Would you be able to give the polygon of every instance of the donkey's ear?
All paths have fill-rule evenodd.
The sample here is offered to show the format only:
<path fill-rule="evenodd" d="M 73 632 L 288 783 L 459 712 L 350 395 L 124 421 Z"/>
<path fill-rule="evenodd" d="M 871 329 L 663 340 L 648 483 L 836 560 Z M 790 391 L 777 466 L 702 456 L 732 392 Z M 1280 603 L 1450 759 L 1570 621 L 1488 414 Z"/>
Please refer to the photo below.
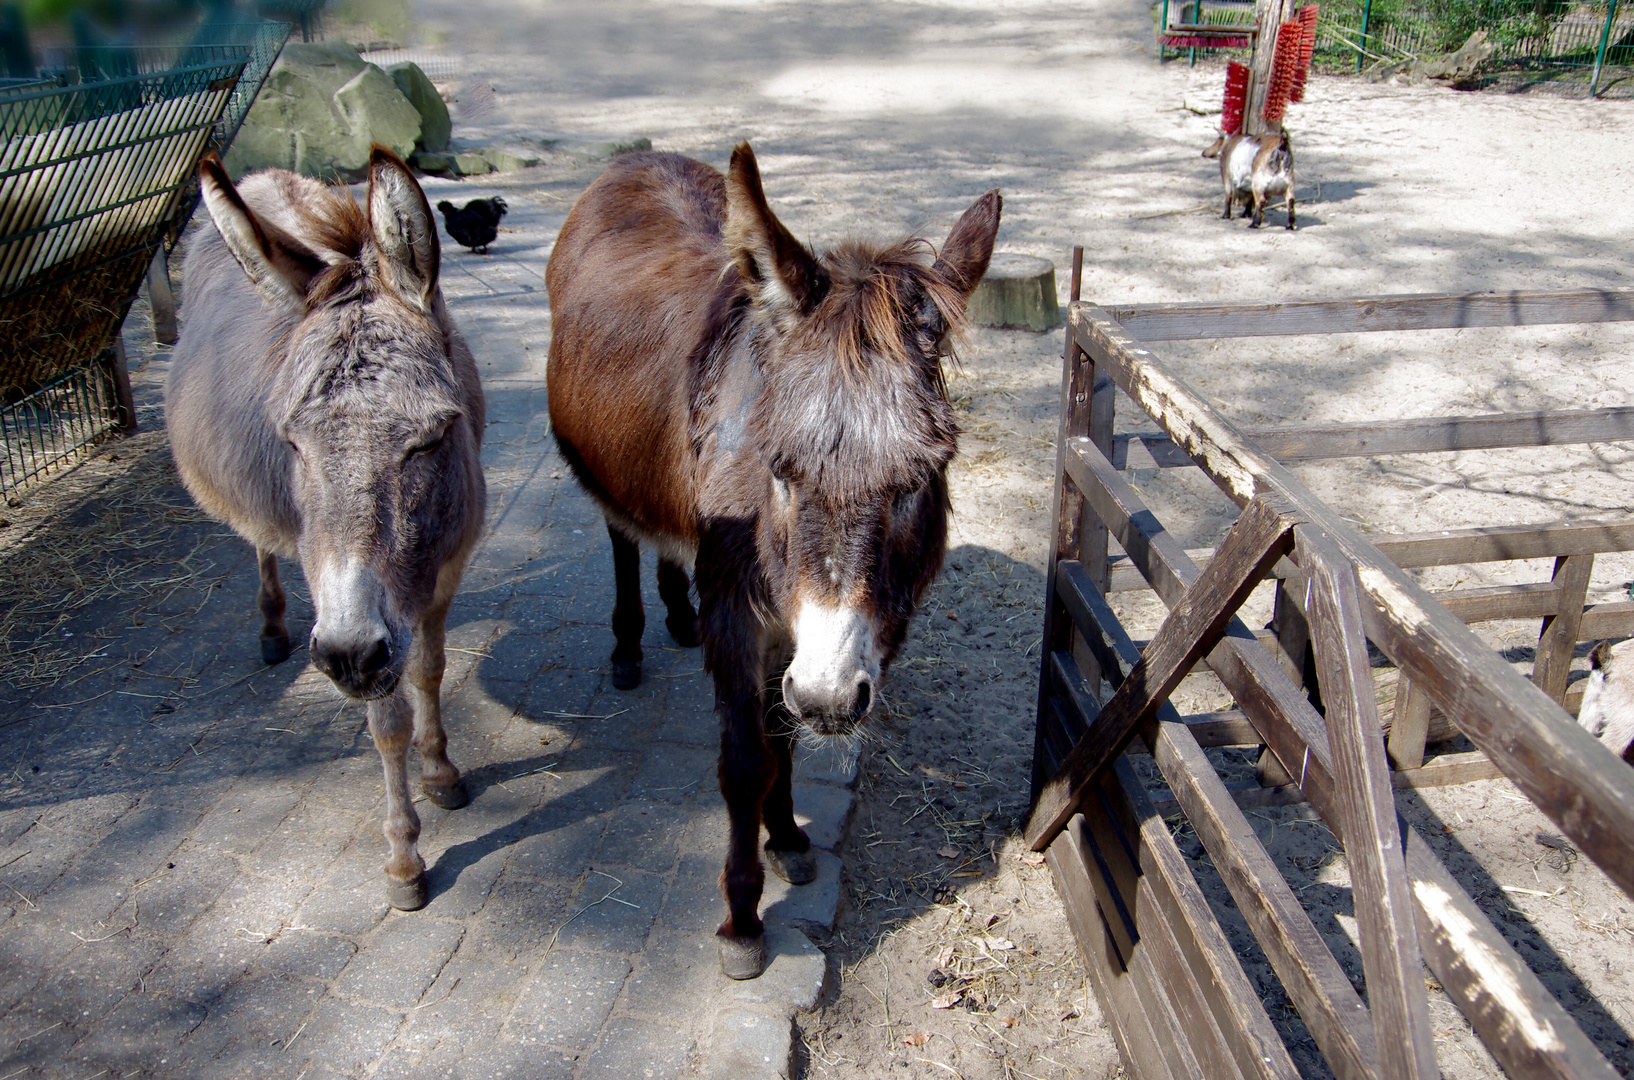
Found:
<path fill-rule="evenodd" d="M 952 229 L 934 265 L 934 270 L 949 284 L 960 291 L 968 299 L 987 270 L 1000 221 L 1002 201 L 998 188 L 985 194 L 969 207 Z"/>
<path fill-rule="evenodd" d="M 733 150 L 727 178 L 728 207 L 725 240 L 739 271 L 760 304 L 770 309 L 809 312 L 827 291 L 829 281 L 814 258 L 773 214 L 764 195 L 755 155 L 746 141 Z"/>
<path fill-rule="evenodd" d="M 301 308 L 304 304 L 306 288 L 318 267 L 310 257 L 282 243 L 255 218 L 235 188 L 217 155 L 212 152 L 204 157 L 199 166 L 202 197 L 220 236 L 252 284 L 267 303 L 275 308 Z"/>
<path fill-rule="evenodd" d="M 430 313 L 437 285 L 440 260 L 440 243 L 429 203 L 411 172 L 399 157 L 386 147 L 374 145 L 371 156 L 367 205 L 371 231 L 381 256 L 382 270 L 391 286 L 407 301 L 424 313 Z"/>

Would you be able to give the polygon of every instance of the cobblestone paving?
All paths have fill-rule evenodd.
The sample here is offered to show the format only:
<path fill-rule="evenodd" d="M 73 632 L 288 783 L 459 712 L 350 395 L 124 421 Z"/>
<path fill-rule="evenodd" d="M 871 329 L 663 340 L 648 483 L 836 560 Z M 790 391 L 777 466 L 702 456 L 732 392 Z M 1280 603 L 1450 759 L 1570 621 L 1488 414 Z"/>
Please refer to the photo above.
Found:
<path fill-rule="evenodd" d="M 545 255 L 566 210 L 510 195 L 510 228 L 488 258 L 446 249 L 442 283 L 482 367 L 490 412 L 483 456 L 489 483 L 489 528 L 450 615 L 444 720 L 473 801 L 454 813 L 419 800 L 432 901 L 419 913 L 392 912 L 384 901 L 381 770 L 359 706 L 344 701 L 298 652 L 287 664 L 263 669 L 258 660 L 255 563 L 250 547 L 218 526 L 193 523 L 149 539 L 194 575 L 136 609 L 113 596 L 52 630 L 87 649 L 79 669 L 51 686 L 4 685 L 0 699 L 0 961 L 0 1077 L 530 1077 L 775 1076 L 789 1070 L 791 1016 L 820 995 L 826 961 L 799 928 L 833 926 L 840 860 L 826 854 L 818 883 L 767 890 L 772 966 L 760 981 L 729 985 L 718 973 L 713 939 L 726 825 L 714 773 L 717 731 L 699 651 L 675 648 L 658 617 L 649 621 L 644 684 L 630 693 L 609 687 L 611 560 L 599 513 L 570 479 L 549 437 L 543 374 L 549 333 L 543 278 Z M 803 760 L 797 800 L 820 844 L 838 845 L 849 813 L 851 770 L 834 755 Z M 163 351 L 136 372 L 146 424 L 156 429 Z M 293 639 L 303 641 L 312 612 L 298 573 L 287 565 Z M 159 498 L 185 507 L 185 494 L 172 485 Z M 658 605 L 648 559 L 648 605 Z"/>

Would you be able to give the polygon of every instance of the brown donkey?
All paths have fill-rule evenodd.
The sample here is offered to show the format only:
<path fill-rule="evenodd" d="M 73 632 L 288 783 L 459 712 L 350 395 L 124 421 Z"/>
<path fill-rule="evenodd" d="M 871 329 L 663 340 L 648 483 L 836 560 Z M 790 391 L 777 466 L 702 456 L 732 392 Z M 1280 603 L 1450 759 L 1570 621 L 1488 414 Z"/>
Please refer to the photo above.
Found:
<path fill-rule="evenodd" d="M 167 422 L 181 478 L 198 503 L 256 546 L 261 571 L 262 655 L 269 664 L 283 661 L 291 652 L 276 557 L 299 558 L 316 608 L 309 649 L 314 663 L 344 695 L 367 702 L 368 723 L 385 769 L 388 900 L 410 911 L 427 903 L 423 861 L 415 848 L 420 826 L 408 787 L 407 754 L 411 739 L 423 757 L 422 790 L 435 805 L 454 809 L 468 801 L 458 770 L 448 759 L 440 712 L 445 617 L 484 520 L 485 486 L 479 459 L 485 404 L 474 362 L 448 314 L 438 285 L 439 241 L 428 203 L 413 176 L 394 154 L 377 147 L 371 161 L 366 211 L 347 191 L 276 169 L 253 174 L 236 190 L 213 155 L 200 166 L 203 196 L 215 225 L 193 241 L 184 265 L 187 318 L 166 385 Z"/>
<path fill-rule="evenodd" d="M 799 885 L 815 878 L 816 860 L 791 811 L 790 757 L 796 731 L 847 734 L 875 710 L 878 682 L 902 643 L 917 600 L 941 567 L 949 506 L 945 469 L 956 450 L 957 427 L 940 368 L 950 335 L 962 327 L 967 298 L 987 268 L 1002 205 L 996 189 L 977 200 L 959 220 L 937 258 L 923 240 L 883 246 L 852 242 L 815 255 L 795 239 L 768 208 L 753 152 L 745 143 L 734 150 L 728 176 L 684 156 L 650 153 L 623 156 L 583 194 L 563 225 L 546 273 L 554 321 L 548 372 L 552 423 L 563 454 L 608 517 L 616 575 L 614 685 L 638 683 L 643 627 L 637 542 L 655 544 L 668 627 L 682 645 L 701 637 L 722 726 L 719 777 L 731 820 L 731 843 L 722 883 L 730 913 L 718 931 L 723 972 L 734 978 L 754 978 L 765 964 L 758 829 L 768 827 L 767 862 L 784 879 Z M 700 606 L 692 612 L 685 566 L 693 566 Z"/>

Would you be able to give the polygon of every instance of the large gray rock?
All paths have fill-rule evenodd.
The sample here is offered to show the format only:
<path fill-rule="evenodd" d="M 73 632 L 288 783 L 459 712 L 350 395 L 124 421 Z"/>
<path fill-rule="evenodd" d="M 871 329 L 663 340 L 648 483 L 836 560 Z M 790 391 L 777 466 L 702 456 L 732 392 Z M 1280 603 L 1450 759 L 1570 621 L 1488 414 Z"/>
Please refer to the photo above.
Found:
<path fill-rule="evenodd" d="M 448 109 L 432 82 L 419 66 L 410 61 L 387 66 L 386 70 L 399 90 L 416 109 L 421 119 L 421 129 L 417 146 L 421 150 L 438 155 L 448 149 L 452 128 Z"/>
<path fill-rule="evenodd" d="M 406 157 L 413 151 L 421 130 L 420 113 L 382 69 L 361 59 L 357 52 L 342 41 L 286 45 L 263 86 L 224 162 L 234 179 L 253 169 L 277 166 L 326 180 L 358 180 L 366 175 L 372 143 L 379 143 Z"/>

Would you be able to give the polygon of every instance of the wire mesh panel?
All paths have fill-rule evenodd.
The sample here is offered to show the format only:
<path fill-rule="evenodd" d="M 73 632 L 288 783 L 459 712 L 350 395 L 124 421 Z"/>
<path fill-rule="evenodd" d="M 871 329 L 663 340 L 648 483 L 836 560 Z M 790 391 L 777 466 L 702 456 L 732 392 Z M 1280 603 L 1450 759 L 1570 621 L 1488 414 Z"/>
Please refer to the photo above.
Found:
<path fill-rule="evenodd" d="M 120 404 L 113 383 L 112 365 L 118 361 L 113 350 L 107 350 L 92 363 L 75 367 L 0 410 L 0 494 L 16 493 L 43 476 L 54 467 L 76 459 L 105 433 Z"/>
<path fill-rule="evenodd" d="M 213 138 L 252 50 L 244 45 L 190 45 L 185 54 L 127 47 L 78 50 L 73 64 L 47 65 L 39 75 L 61 85 L 0 87 L 0 342 L 0 427 L 6 462 L 0 485 L 10 491 L 105 431 L 122 410 L 110 406 L 109 350 L 155 250 L 172 227 L 193 180 L 196 163 Z"/>

